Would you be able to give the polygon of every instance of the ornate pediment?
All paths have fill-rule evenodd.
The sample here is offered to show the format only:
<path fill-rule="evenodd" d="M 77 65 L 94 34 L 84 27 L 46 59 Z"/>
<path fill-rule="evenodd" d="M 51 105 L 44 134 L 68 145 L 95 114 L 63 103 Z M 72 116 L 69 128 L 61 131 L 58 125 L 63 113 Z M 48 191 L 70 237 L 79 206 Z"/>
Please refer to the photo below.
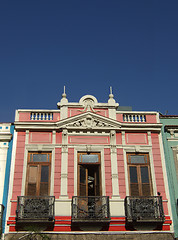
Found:
<path fill-rule="evenodd" d="M 85 129 L 83 128 L 90 129 L 107 129 L 120 128 L 120 123 L 113 120 L 99 115 L 94 113 L 83 113 L 85 114 L 81 114 L 79 118 L 79 116 L 72 117 L 69 119 L 65 121 L 61 124 L 67 128 L 78 128 Z"/>

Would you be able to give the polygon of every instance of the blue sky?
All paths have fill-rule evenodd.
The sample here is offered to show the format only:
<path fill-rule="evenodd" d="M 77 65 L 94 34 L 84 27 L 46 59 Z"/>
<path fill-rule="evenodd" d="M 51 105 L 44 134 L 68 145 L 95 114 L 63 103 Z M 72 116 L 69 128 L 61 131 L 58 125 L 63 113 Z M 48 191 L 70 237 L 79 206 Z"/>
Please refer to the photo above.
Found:
<path fill-rule="evenodd" d="M 0 122 L 14 122 L 15 109 L 57 109 L 56 104 L 60 99 L 65 84 L 68 101 L 77 102 L 85 94 L 95 95 L 99 102 L 107 102 L 109 93 L 109 87 L 112 86 L 115 99 L 122 106 L 132 106 L 134 110 L 160 111 L 164 114 L 167 110 L 169 114 L 178 114 L 178 9 L 178 0 L 173 0 L 62 0 L 1 0 L 0 6 Z"/>

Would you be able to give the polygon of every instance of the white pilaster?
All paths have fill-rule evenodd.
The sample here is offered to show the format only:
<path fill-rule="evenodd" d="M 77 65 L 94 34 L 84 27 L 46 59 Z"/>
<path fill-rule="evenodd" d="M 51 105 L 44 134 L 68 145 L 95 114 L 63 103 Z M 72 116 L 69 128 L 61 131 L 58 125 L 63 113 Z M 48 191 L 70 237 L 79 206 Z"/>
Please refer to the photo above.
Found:
<path fill-rule="evenodd" d="M 68 187 L 67 189 L 68 183 L 68 133 L 66 129 L 64 129 L 62 135 L 62 144 L 61 161 L 61 193 L 60 198 L 64 199 L 62 198 L 68 199 Z"/>
<path fill-rule="evenodd" d="M 53 131 L 52 134 L 52 143 L 55 144 L 56 144 L 56 131 Z"/>
<path fill-rule="evenodd" d="M 119 190 L 118 177 L 118 173 L 117 156 L 116 139 L 116 133 L 113 129 L 110 133 L 111 150 L 111 169 L 112 185 L 112 198 L 117 198 L 121 197 L 119 195 Z"/>

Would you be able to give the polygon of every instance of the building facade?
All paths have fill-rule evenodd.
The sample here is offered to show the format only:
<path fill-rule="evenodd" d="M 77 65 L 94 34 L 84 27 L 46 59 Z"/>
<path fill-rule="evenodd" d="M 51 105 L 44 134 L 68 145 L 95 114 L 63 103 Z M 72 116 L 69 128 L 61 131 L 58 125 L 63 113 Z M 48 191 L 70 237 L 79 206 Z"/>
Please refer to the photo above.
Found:
<path fill-rule="evenodd" d="M 161 125 L 158 112 L 138 112 L 121 110 L 115 101 L 112 92 L 107 103 L 99 103 L 93 95 L 85 95 L 76 103 L 68 101 L 64 92 L 61 102 L 57 102 L 58 110 L 16 110 L 14 140 L 12 157 L 10 187 L 6 230 L 5 235 L 8 240 L 14 234 L 26 231 L 42 230 L 46 234 L 78 233 L 87 232 L 111 234 L 130 234 L 130 240 L 136 234 L 152 234 L 152 240 L 155 234 L 161 234 L 158 239 L 172 239 L 172 233 L 170 205 L 161 133 Z"/>
<path fill-rule="evenodd" d="M 12 139 L 14 126 L 10 123 L 0 123 L 0 237 L 1 235 L 1 234 L 4 230 L 5 225 L 5 221 L 7 206 L 8 189 L 9 183 L 9 177 L 11 160 L 12 144 Z"/>
<path fill-rule="evenodd" d="M 178 209 L 178 116 L 174 116 L 164 115 L 160 114 L 160 120 L 163 125 L 162 130 L 163 142 L 165 155 L 167 171 L 169 187 L 170 191 L 171 205 L 172 209 L 173 221 L 174 229 L 175 233 L 175 237 L 178 238 L 178 217 L 177 213 Z"/>

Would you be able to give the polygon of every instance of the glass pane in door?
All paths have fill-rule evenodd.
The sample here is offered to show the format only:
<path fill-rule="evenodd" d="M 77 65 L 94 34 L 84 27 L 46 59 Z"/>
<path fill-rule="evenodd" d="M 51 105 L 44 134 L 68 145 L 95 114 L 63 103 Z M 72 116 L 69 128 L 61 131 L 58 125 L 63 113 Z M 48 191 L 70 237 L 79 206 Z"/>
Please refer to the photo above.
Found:
<path fill-rule="evenodd" d="M 87 196 L 86 193 L 86 168 L 81 165 L 80 166 L 80 179 L 79 177 L 80 181 L 79 186 L 80 196 Z"/>
<path fill-rule="evenodd" d="M 40 196 L 48 195 L 48 191 L 49 175 L 49 166 L 42 165 L 41 168 L 41 174 L 40 189 Z"/>
<path fill-rule="evenodd" d="M 29 166 L 28 184 L 27 187 L 27 195 L 30 196 L 34 196 L 36 195 L 37 187 L 38 170 L 38 167 L 36 166 Z"/>

